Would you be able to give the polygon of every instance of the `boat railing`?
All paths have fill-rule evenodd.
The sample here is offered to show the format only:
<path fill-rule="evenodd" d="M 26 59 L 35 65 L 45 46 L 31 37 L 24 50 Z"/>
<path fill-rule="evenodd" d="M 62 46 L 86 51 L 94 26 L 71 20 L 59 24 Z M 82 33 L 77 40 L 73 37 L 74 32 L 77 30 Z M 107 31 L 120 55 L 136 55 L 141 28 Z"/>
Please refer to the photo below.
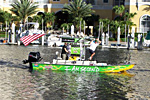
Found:
<path fill-rule="evenodd" d="M 67 60 L 63 60 L 53 59 L 53 64 L 62 64 L 71 65 L 69 64 L 74 65 L 96 65 L 96 61 L 79 61 Z"/>

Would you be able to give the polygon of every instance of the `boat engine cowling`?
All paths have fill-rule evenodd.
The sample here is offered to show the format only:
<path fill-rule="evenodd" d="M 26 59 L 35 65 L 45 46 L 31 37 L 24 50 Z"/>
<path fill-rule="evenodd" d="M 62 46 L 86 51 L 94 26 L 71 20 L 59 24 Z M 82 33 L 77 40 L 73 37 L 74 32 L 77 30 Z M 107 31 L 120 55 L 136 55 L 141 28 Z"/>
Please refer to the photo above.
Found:
<path fill-rule="evenodd" d="M 31 62 L 37 62 L 41 60 L 41 57 L 39 52 L 30 52 L 28 57 L 28 61 Z"/>
<path fill-rule="evenodd" d="M 23 62 L 24 64 L 28 63 L 41 61 L 42 59 L 40 55 L 40 52 L 30 52 L 28 58 L 28 60 L 23 60 Z"/>

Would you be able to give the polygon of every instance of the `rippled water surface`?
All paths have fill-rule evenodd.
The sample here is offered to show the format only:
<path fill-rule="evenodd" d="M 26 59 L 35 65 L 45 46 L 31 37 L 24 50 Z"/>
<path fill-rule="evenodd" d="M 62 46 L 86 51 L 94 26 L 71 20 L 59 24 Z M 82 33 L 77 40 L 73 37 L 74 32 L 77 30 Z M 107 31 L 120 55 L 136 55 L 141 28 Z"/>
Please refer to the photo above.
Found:
<path fill-rule="evenodd" d="M 150 62 L 150 53 L 149 49 L 145 49 L 141 51 L 133 50 L 119 49 L 115 49 L 97 48 L 95 60 L 99 62 L 104 62 L 114 64 L 122 63 L 126 61 L 130 61 L 132 63 L 136 63 L 135 67 L 125 73 L 90 73 L 80 72 L 82 73 L 77 72 L 55 71 L 38 71 L 28 72 L 28 64 L 23 65 L 22 60 L 27 59 L 29 52 L 38 51 L 40 52 L 42 57 L 44 61 L 51 61 L 55 56 L 55 52 L 58 51 L 60 52 L 62 50 L 59 48 L 54 48 L 38 46 L 31 46 L 23 47 L 25 46 L 4 45 L 0 45 L 0 100 L 113 100 L 138 99 L 143 99 L 147 100 L 150 99 L 150 91 L 149 87 L 150 79 L 150 68 L 149 70 Z M 88 51 L 86 54 L 86 58 L 89 57 Z"/>

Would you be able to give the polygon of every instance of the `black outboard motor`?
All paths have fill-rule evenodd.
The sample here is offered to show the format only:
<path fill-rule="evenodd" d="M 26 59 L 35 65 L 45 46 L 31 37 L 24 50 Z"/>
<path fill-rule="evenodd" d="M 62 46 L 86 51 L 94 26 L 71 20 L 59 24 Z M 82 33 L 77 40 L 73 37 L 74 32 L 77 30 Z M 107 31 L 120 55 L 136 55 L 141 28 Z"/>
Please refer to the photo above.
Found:
<path fill-rule="evenodd" d="M 28 58 L 28 60 L 24 59 L 26 60 L 23 60 L 23 62 L 24 64 L 29 63 L 29 68 L 32 72 L 33 69 L 32 64 L 32 62 L 37 62 L 42 60 L 41 55 L 40 57 L 40 52 L 30 52 Z"/>
<path fill-rule="evenodd" d="M 28 61 L 31 62 L 37 62 L 41 60 L 41 57 L 39 52 L 30 52 L 28 57 Z"/>

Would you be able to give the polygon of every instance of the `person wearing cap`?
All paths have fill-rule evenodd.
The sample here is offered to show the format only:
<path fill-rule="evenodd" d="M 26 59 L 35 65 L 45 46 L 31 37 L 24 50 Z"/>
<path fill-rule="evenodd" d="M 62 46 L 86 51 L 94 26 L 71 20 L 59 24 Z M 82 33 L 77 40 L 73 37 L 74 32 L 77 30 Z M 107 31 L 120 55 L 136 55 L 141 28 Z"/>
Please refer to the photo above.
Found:
<path fill-rule="evenodd" d="M 91 55 L 89 58 L 89 60 L 93 60 L 92 59 L 95 54 L 96 47 L 102 42 L 98 40 L 100 39 L 95 39 L 95 41 L 91 41 L 90 44 L 89 52 Z"/>

